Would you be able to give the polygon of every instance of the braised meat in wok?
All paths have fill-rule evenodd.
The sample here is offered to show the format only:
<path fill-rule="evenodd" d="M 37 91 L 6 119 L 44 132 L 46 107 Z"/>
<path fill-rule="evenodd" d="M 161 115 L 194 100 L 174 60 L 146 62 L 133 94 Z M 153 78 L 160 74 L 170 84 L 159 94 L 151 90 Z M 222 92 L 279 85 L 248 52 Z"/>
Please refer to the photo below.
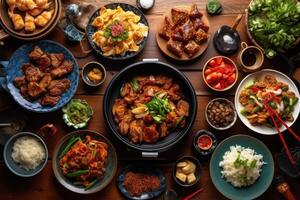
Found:
<path fill-rule="evenodd" d="M 153 143 L 162 138 L 167 136 L 171 131 L 177 128 L 183 128 L 186 123 L 186 119 L 189 115 L 189 103 L 186 101 L 179 84 L 174 82 L 172 78 L 161 75 L 151 76 L 137 76 L 128 82 L 124 83 L 120 91 L 120 97 L 115 100 L 112 110 L 115 120 L 118 124 L 120 134 L 127 136 L 132 143 Z"/>
<path fill-rule="evenodd" d="M 68 90 L 71 84 L 70 80 L 64 77 L 73 71 L 73 62 L 64 59 L 64 54 L 60 53 L 50 53 L 44 52 L 39 46 L 35 46 L 33 50 L 29 53 L 30 63 L 26 63 L 21 66 L 23 72 L 23 76 L 19 76 L 14 79 L 14 85 L 19 89 L 22 96 L 27 100 L 32 101 L 40 98 L 40 104 L 44 106 L 55 106 L 60 99 L 62 94 Z"/>

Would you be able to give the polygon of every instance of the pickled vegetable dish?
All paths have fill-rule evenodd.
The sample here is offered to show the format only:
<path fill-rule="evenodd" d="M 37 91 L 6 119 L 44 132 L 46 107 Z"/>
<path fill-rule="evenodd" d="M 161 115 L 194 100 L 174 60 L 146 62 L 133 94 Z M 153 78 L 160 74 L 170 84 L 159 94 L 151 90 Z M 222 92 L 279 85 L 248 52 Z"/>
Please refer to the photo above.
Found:
<path fill-rule="evenodd" d="M 120 97 L 115 100 L 112 110 L 115 120 L 118 124 L 120 134 L 127 136 L 132 143 L 140 143 L 144 142 L 149 143 L 153 143 L 162 138 L 167 136 L 171 130 L 184 127 L 186 123 L 186 119 L 189 115 L 189 103 L 186 101 L 179 84 L 175 83 L 172 78 L 161 75 L 151 76 L 136 76 L 131 80 L 124 83 L 120 91 Z"/>
<path fill-rule="evenodd" d="M 90 136 L 86 136 L 84 141 L 79 137 L 73 137 L 69 140 L 59 156 L 59 165 L 64 175 L 68 178 L 72 180 L 75 185 L 82 186 L 87 190 L 91 188 L 104 176 L 105 172 L 105 168 L 107 160 L 108 154 L 108 145 L 105 143 L 97 140 L 93 140 Z"/>
<path fill-rule="evenodd" d="M 269 106 L 284 120 L 290 122 L 294 121 L 293 113 L 295 105 L 298 103 L 298 98 L 293 91 L 290 91 L 289 87 L 286 83 L 278 81 L 275 76 L 268 74 L 261 80 L 255 80 L 250 84 L 243 89 L 239 95 L 239 101 L 244 107 L 241 112 L 248 120 L 251 124 L 255 126 L 260 125 L 274 126 L 272 120 L 264 103 L 268 102 Z"/>

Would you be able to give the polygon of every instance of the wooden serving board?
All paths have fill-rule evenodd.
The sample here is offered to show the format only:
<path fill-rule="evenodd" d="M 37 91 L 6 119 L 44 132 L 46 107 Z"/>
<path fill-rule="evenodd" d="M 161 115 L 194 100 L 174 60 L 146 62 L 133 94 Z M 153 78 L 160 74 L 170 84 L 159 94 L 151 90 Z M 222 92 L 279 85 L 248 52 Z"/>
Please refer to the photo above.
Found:
<path fill-rule="evenodd" d="M 176 60 L 183 61 L 193 60 L 194 59 L 200 56 L 207 48 L 208 47 L 211 35 L 211 29 L 209 21 L 207 17 L 207 13 L 205 12 L 202 13 L 203 15 L 201 19 L 208 27 L 209 25 L 209 29 L 207 33 L 208 34 L 208 38 L 206 42 L 202 43 L 200 46 L 200 50 L 192 57 L 188 57 L 188 54 L 185 53 L 185 51 L 181 57 L 179 57 L 167 49 L 167 43 L 168 41 L 159 36 L 159 30 L 163 27 L 164 23 L 165 17 L 169 17 L 172 22 L 171 11 L 172 8 L 185 9 L 189 11 L 191 8 L 191 6 L 184 6 L 180 5 L 182 6 L 177 6 L 173 7 L 166 12 L 161 19 L 161 20 L 158 24 L 157 30 L 156 33 L 156 39 L 158 46 L 163 53 L 172 58 Z"/>

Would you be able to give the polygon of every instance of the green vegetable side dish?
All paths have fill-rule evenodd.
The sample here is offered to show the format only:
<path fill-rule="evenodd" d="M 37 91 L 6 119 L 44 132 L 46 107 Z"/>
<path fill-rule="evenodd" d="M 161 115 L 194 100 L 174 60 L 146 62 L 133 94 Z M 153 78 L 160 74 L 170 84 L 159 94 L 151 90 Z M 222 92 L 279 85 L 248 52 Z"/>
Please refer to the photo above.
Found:
<path fill-rule="evenodd" d="M 293 0 L 252 0 L 249 6 L 248 11 L 249 15 L 248 22 L 248 26 L 249 30 L 253 35 L 257 41 L 265 50 L 265 54 L 268 58 L 272 58 L 276 56 L 277 52 L 281 52 L 283 53 L 287 50 L 295 46 L 300 36 L 300 2 Z"/>
<path fill-rule="evenodd" d="M 78 99 L 72 99 L 62 110 L 64 114 L 63 113 L 63 118 L 65 122 L 68 126 L 72 126 L 76 129 L 85 127 L 92 116 L 93 115 L 93 111 L 89 104 L 84 100 Z"/>
<path fill-rule="evenodd" d="M 208 0 L 207 3 L 206 7 L 209 14 L 213 15 L 216 14 L 220 14 L 221 12 L 222 6 L 218 0 Z"/>

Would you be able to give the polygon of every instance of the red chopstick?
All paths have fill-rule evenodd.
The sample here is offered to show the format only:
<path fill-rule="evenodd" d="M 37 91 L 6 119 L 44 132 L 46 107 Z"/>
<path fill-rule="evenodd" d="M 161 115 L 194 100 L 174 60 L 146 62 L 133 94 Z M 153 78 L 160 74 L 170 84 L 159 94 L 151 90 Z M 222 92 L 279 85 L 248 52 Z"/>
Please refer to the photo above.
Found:
<path fill-rule="evenodd" d="M 274 124 L 274 125 L 278 132 L 281 140 L 283 144 L 287 155 L 289 160 L 291 163 L 291 164 L 295 166 L 296 164 L 296 163 L 286 143 L 284 138 L 283 137 L 281 132 L 276 121 L 275 122 L 274 115 L 273 117 L 274 111 L 270 108 L 268 108 L 270 115 L 271 118 Z"/>
<path fill-rule="evenodd" d="M 203 191 L 205 189 L 201 188 L 197 190 L 188 196 L 182 199 L 185 200 L 189 200 L 199 193 Z"/>
<path fill-rule="evenodd" d="M 285 120 L 282 120 L 278 114 L 277 115 L 277 111 L 276 113 L 272 108 L 271 111 L 281 123 L 282 124 L 286 127 L 289 132 L 293 134 L 292 135 L 299 141 L 297 142 L 300 142 L 300 138 L 287 124 L 283 121 Z"/>

